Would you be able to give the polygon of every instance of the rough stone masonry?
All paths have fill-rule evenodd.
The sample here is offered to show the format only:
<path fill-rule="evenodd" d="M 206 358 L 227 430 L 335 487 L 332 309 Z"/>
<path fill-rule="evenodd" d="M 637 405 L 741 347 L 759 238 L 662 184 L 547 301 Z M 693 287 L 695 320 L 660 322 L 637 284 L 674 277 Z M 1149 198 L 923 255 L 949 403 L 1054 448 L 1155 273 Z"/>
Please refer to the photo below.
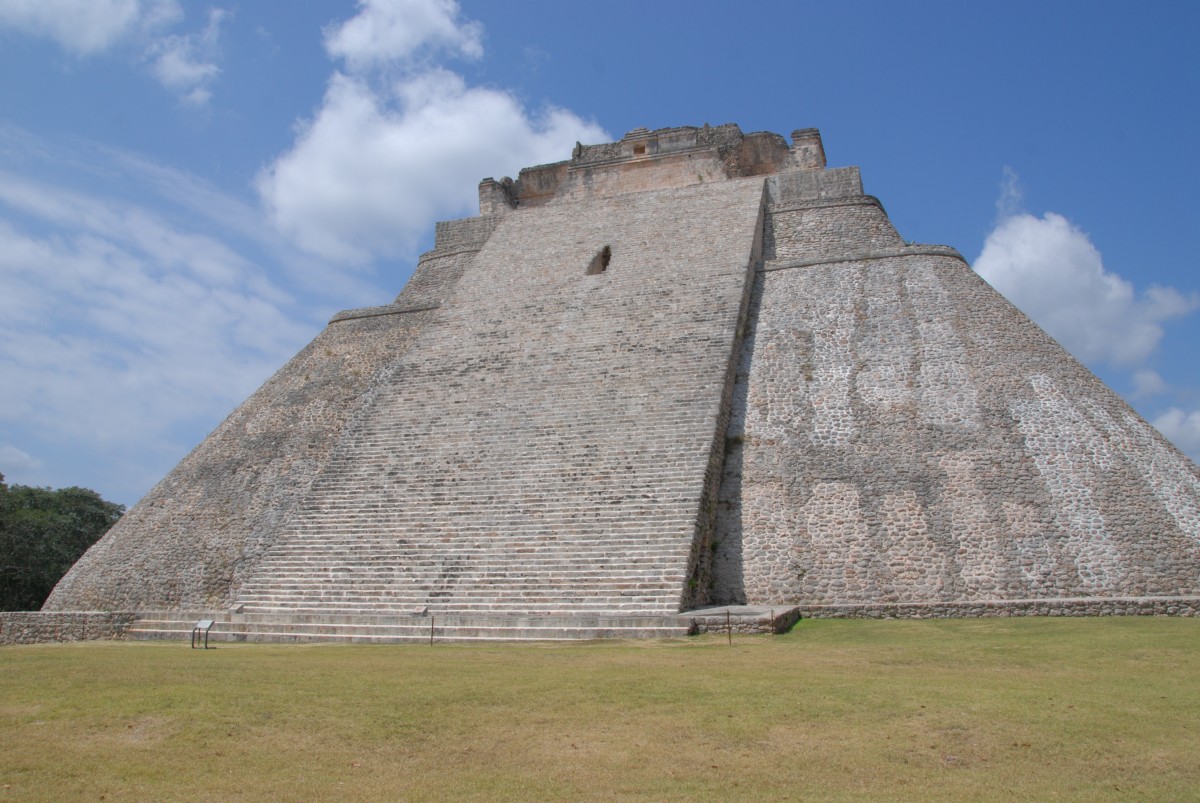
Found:
<path fill-rule="evenodd" d="M 436 243 L 393 304 L 338 314 L 318 337 L 233 413 L 76 564 L 47 601 L 45 611 L 258 611 L 314 617 L 386 612 L 451 616 L 651 616 L 726 602 L 801 607 L 811 615 L 986 615 L 990 612 L 1192 612 L 1200 592 L 1200 471 L 1107 387 L 976 275 L 953 248 L 905 243 L 852 167 L 828 169 L 819 132 L 799 129 L 790 139 L 726 126 L 632 131 L 617 143 L 577 147 L 568 161 L 522 170 L 518 178 L 480 183 L 480 217 L 438 223 Z"/>

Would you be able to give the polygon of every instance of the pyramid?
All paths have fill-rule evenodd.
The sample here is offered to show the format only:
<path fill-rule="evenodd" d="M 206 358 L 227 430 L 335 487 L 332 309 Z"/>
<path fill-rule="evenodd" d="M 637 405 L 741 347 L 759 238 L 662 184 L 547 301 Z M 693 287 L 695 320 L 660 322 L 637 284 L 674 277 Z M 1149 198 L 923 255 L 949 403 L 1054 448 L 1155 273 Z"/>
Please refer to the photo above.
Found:
<path fill-rule="evenodd" d="M 683 612 L 715 605 L 767 606 L 811 615 L 930 616 L 1029 613 L 1194 613 L 1200 597 L 1200 471 L 1098 379 L 982 280 L 953 248 L 903 241 L 853 167 L 827 168 L 819 132 L 804 128 L 785 138 L 728 125 L 632 131 L 618 142 L 576 147 L 570 159 L 480 184 L 480 216 L 437 224 L 436 241 L 393 304 L 344 312 L 216 429 L 77 563 L 48 598 L 44 611 L 133 611 L 146 622 L 180 622 L 204 611 L 242 638 L 404 640 L 443 625 L 464 638 L 530 637 L 534 626 L 562 637 L 675 633 Z"/>

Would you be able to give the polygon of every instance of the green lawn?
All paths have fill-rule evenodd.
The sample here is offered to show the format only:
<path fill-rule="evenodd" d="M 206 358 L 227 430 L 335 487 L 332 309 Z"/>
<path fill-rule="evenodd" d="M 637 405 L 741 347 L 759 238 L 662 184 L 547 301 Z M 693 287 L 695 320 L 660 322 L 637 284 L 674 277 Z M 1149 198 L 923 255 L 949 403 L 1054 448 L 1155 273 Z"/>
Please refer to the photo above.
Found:
<path fill-rule="evenodd" d="M 182 644 L 102 643 L 0 648 L 0 800 L 329 799 L 634 799 L 655 800 L 912 799 L 1198 799 L 1200 789 L 1200 621 L 1185 618 L 1029 619 L 934 621 L 805 621 L 783 637 L 712 637 L 664 642 L 599 642 L 559 645 L 310 646 L 224 645 L 204 653 Z"/>

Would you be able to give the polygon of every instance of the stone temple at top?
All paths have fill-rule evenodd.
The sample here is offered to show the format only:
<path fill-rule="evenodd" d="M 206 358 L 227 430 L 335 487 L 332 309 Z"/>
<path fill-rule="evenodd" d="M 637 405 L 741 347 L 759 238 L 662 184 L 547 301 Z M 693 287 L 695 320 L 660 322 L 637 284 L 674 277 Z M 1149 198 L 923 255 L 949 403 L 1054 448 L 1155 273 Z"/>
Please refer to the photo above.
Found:
<path fill-rule="evenodd" d="M 725 603 L 801 609 L 807 615 L 966 615 L 984 613 L 1194 613 L 1200 592 L 1200 471 L 1072 356 L 982 280 L 951 247 L 906 243 L 852 167 L 828 168 L 819 132 L 750 133 L 724 125 L 632 131 L 616 143 L 577 146 L 567 161 L 524 169 L 517 178 L 480 183 L 480 216 L 437 224 L 436 243 L 392 304 L 338 313 L 320 334 L 220 425 L 76 564 L 55 589 L 44 611 L 136 611 L 142 633 L 207 614 L 233 638 L 402 638 L 447 627 L 446 637 L 528 637 L 532 631 L 582 636 L 672 632 L 681 612 Z"/>

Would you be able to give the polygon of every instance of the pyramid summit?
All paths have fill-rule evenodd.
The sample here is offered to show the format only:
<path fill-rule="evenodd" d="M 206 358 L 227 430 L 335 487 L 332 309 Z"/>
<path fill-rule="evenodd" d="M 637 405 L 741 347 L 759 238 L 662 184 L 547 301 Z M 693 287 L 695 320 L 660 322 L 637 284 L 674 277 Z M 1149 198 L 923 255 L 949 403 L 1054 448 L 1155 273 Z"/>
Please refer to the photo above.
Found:
<path fill-rule="evenodd" d="M 402 639 L 445 627 L 450 638 L 567 636 L 677 633 L 681 613 L 716 605 L 762 606 L 812 615 L 930 616 L 1027 613 L 1194 613 L 1200 600 L 1200 471 L 1119 397 L 979 277 L 952 247 L 906 243 L 853 167 L 828 168 L 819 132 L 801 128 L 789 137 L 708 126 L 631 131 L 618 142 L 576 146 L 570 159 L 479 184 L 480 216 L 437 224 L 436 243 L 392 304 L 343 312 L 191 453 L 74 566 L 46 602 L 46 612 L 127 611 L 135 633 L 165 632 L 203 611 L 232 637 Z"/>

